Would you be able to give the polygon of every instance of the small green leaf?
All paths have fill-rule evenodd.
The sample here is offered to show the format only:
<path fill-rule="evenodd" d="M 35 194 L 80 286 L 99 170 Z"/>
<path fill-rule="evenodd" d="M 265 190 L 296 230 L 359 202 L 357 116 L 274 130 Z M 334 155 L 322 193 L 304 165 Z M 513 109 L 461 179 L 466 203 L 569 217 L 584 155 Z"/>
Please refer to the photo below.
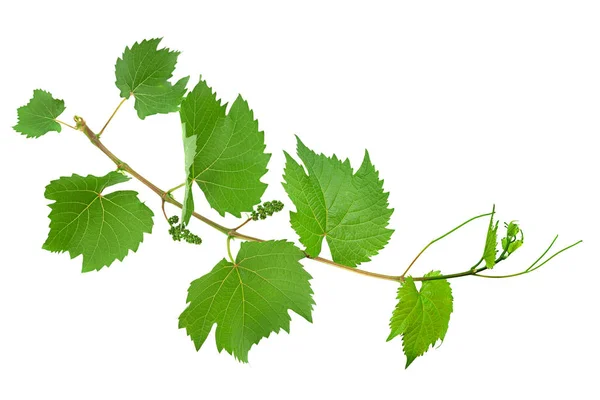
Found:
<path fill-rule="evenodd" d="M 115 68 L 116 86 L 120 89 L 122 98 L 129 98 L 132 94 L 135 98 L 135 108 L 140 119 L 143 119 L 148 116 L 161 113 L 163 114 L 177 111 L 185 93 L 189 76 L 181 79 L 173 86 L 170 81 L 180 52 L 172 51 L 167 48 L 157 49 L 158 45 L 162 39 L 151 39 L 136 43 L 131 48 L 126 47 L 122 57 L 117 60 Z"/>
<path fill-rule="evenodd" d="M 50 231 L 43 248 L 52 252 L 69 252 L 71 259 L 83 254 L 82 272 L 86 272 L 110 266 L 114 260 L 123 260 L 130 250 L 135 252 L 142 241 L 144 233 L 151 233 L 153 225 L 153 212 L 137 198 L 137 193 L 133 191 L 118 191 L 107 194 L 103 193 L 106 188 L 129 180 L 129 178 L 118 172 L 111 172 L 103 177 L 74 175 L 53 181 L 46 187 L 45 198 L 55 201 L 50 204 Z"/>
<path fill-rule="evenodd" d="M 355 173 L 347 160 L 342 162 L 335 155 L 331 158 L 308 149 L 298 138 L 298 154 L 308 172 L 286 152 L 285 180 L 284 188 L 296 207 L 296 212 L 290 212 L 291 223 L 310 256 L 315 257 L 320 254 L 323 239 L 326 238 L 333 260 L 344 265 L 354 267 L 363 262 L 367 262 L 387 244 L 394 230 L 387 228 L 393 209 L 388 207 L 388 193 L 384 191 L 382 182 L 366 151 L 361 167 Z"/>
<path fill-rule="evenodd" d="M 494 224 L 493 218 L 495 214 L 492 212 L 488 228 L 485 245 L 483 256 L 485 263 L 487 268 L 491 269 L 495 266 L 496 260 L 498 239 L 497 237 L 498 225 L 498 221 Z M 503 241 L 503 245 L 505 244 Z"/>
<path fill-rule="evenodd" d="M 501 241 L 502 248 L 504 251 L 508 251 L 508 247 L 510 243 L 508 238 L 504 237 L 506 238 L 502 238 Z"/>
<path fill-rule="evenodd" d="M 207 274 L 191 283 L 187 300 L 189 304 L 179 318 L 179 328 L 185 328 L 198 350 L 203 345 L 214 324 L 217 324 L 216 341 L 219 352 L 224 349 L 242 362 L 247 362 L 250 348 L 273 332 L 277 333 L 282 329 L 289 333 L 290 325 L 289 308 L 312 323 L 312 291 L 309 281 L 311 277 L 303 268 L 299 262 L 304 256 L 301 250 L 285 240 L 261 242 L 242 242 L 235 264 L 223 259 Z"/>
<path fill-rule="evenodd" d="M 407 358 L 406 369 L 417 357 L 422 355 L 439 340 L 443 341 L 449 325 L 450 315 L 453 310 L 453 299 L 451 287 L 446 279 L 423 281 L 420 291 L 417 289 L 412 277 L 408 277 L 398 290 L 397 298 L 399 302 L 394 310 L 390 323 L 391 332 L 387 340 L 391 340 L 397 336 L 402 335 L 404 352 Z M 439 271 L 432 271 L 424 276 L 428 277 L 441 275 Z"/>
<path fill-rule="evenodd" d="M 196 136 L 196 146 L 193 162 L 188 172 L 188 182 L 195 181 L 204 193 L 210 205 L 223 216 L 227 212 L 239 218 L 242 212 L 251 212 L 254 206 L 259 203 L 267 185 L 259 180 L 266 173 L 270 154 L 265 153 L 264 133 L 259 128 L 252 111 L 245 100 L 239 95 L 226 115 L 226 105 L 222 105 L 206 82 L 201 80 L 182 102 L 180 114 L 182 123 L 186 123 L 186 136 Z M 191 198 L 191 189 L 186 196 Z"/>
<path fill-rule="evenodd" d="M 523 242 L 522 240 L 516 240 L 508 246 L 508 253 L 512 253 L 522 246 Z"/>
<path fill-rule="evenodd" d="M 515 222 L 517 221 L 511 221 L 507 226 L 507 237 L 516 237 L 516 236 L 520 231 L 519 225 Z"/>
<path fill-rule="evenodd" d="M 50 93 L 39 89 L 33 91 L 33 96 L 29 102 L 24 106 L 20 107 L 17 111 L 18 115 L 18 122 L 12 129 L 23 134 L 29 138 L 38 138 L 51 131 L 61 132 L 61 125 L 55 120 L 65 109 L 64 100 L 54 99 Z"/>

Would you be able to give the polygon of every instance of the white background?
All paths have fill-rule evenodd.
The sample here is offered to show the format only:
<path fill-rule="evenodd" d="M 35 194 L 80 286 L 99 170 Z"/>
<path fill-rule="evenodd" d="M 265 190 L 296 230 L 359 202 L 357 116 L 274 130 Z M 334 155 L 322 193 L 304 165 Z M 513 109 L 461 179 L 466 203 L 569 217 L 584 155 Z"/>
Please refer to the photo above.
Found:
<path fill-rule="evenodd" d="M 406 398 L 443 396 L 462 399 L 547 398 L 598 398 L 598 204 L 598 147 L 600 92 L 600 10 L 596 1 L 440 1 L 340 3 L 228 2 L 85 2 L 5 2 L 0 6 L 2 39 L 0 135 L 1 194 L 0 199 L 0 399 L 42 399 L 315 398 Z M 29 141 L 13 131 L 17 107 L 26 103 L 36 87 L 49 90 L 68 105 L 63 120 L 79 114 L 98 130 L 119 101 L 114 75 L 115 59 L 134 41 L 163 35 L 163 44 L 182 51 L 174 77 L 191 75 L 190 88 L 201 73 L 226 102 L 241 92 L 255 111 L 272 157 L 265 200 L 279 198 L 292 208 L 282 189 L 283 148 L 293 153 L 296 133 L 313 149 L 347 158 L 357 167 L 366 146 L 384 181 L 395 211 L 390 224 L 396 231 L 389 246 L 363 268 L 398 275 L 425 243 L 471 216 L 489 211 L 494 202 L 502 220 L 519 219 L 526 233 L 526 244 L 497 273 L 515 272 L 528 266 L 559 232 L 559 247 L 583 238 L 584 244 L 562 255 L 534 274 L 501 281 L 468 277 L 452 281 L 456 305 L 444 344 L 420 358 L 406 371 L 400 338 L 385 343 L 397 285 L 305 261 L 315 293 L 314 325 L 293 314 L 291 334 L 273 335 L 251 350 L 249 366 L 217 352 L 212 334 L 198 353 L 177 323 L 189 283 L 212 268 L 225 254 L 225 237 L 196 222 L 192 227 L 205 239 L 201 248 L 171 242 L 163 219 L 156 217 L 154 234 L 146 237 L 138 252 L 100 272 L 80 274 L 81 260 L 41 250 L 49 226 L 43 188 L 50 180 L 69 174 L 103 174 L 115 167 L 81 134 L 68 129 Z M 183 181 L 182 147 L 177 113 L 138 120 L 128 101 L 103 137 L 108 148 L 165 190 Z M 414 268 L 415 275 L 441 268 L 446 273 L 466 270 L 481 254 L 486 226 L 483 219 L 430 249 Z M 262 237 L 296 239 L 285 213 L 244 230 Z M 130 184 L 158 215 L 160 200 L 141 184 Z M 203 200 L 197 202 L 199 212 L 218 218 Z"/>

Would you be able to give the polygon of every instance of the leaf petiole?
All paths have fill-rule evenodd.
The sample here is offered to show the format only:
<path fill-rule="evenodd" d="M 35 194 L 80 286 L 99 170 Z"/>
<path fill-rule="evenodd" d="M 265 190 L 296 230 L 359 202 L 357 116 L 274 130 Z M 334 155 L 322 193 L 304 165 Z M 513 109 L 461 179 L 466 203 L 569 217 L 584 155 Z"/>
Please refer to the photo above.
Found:
<path fill-rule="evenodd" d="M 237 231 L 247 224 L 251 221 L 252 221 L 252 218 L 247 218 L 245 221 L 238 226 L 231 231 L 237 232 L 235 231 Z"/>
<path fill-rule="evenodd" d="M 67 123 L 57 119 L 55 119 L 56 122 L 62 125 L 70 128 L 74 130 L 79 130 L 76 127 Z"/>
<path fill-rule="evenodd" d="M 230 262 L 235 265 L 236 264 L 233 257 L 231 252 L 231 248 L 230 243 L 233 238 L 232 236 L 228 235 L 227 240 L 227 252 Z"/>
<path fill-rule="evenodd" d="M 128 98 L 123 98 L 118 105 L 100 131 L 97 135 L 98 138 L 101 138 L 100 137 L 107 127 L 116 114 L 120 108 L 124 103 L 127 99 Z"/>
<path fill-rule="evenodd" d="M 170 194 L 177 190 L 185 186 L 187 184 L 184 182 L 166 191 L 166 193 L 169 197 L 170 196 L 172 195 Z"/>

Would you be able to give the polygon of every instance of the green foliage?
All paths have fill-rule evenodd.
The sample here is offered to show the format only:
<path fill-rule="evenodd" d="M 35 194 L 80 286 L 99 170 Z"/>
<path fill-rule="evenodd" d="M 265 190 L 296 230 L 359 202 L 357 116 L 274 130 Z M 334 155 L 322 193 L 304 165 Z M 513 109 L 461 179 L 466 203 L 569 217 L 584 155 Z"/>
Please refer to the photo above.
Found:
<path fill-rule="evenodd" d="M 484 260 L 487 268 L 491 269 L 495 266 L 496 262 L 497 248 L 497 241 L 498 221 L 494 222 L 494 216 L 496 212 L 492 211 L 488 228 L 485 244 L 483 256 L 483 260 Z"/>
<path fill-rule="evenodd" d="M 383 189 L 383 182 L 379 177 L 366 151 L 361 167 L 354 173 L 349 160 L 341 161 L 336 156 L 330 157 L 316 153 L 306 147 L 298 137 L 297 144 L 297 152 L 308 173 L 286 152 L 286 160 L 284 188 L 296 207 L 297 212 L 290 212 L 291 223 L 310 256 L 315 257 L 320 254 L 323 238 L 326 238 L 334 261 L 352 267 L 368 261 L 388 243 L 393 231 L 387 228 L 393 209 L 388 207 L 388 194 Z"/>
<path fill-rule="evenodd" d="M 523 242 L 522 240 L 515 240 L 514 242 L 509 244 L 507 250 L 509 254 L 511 254 L 516 251 L 516 250 L 522 246 Z"/>
<path fill-rule="evenodd" d="M 182 123 L 186 126 L 184 140 L 187 160 L 189 155 L 194 152 L 192 165 L 187 169 L 187 183 L 196 182 L 205 195 L 210 205 L 223 216 L 227 212 L 239 218 L 242 212 L 251 212 L 254 205 L 259 204 L 267 185 L 259 180 L 266 173 L 270 154 L 265 153 L 264 133 L 258 129 L 258 124 L 247 102 L 239 95 L 226 114 L 226 104 L 221 103 L 206 82 L 200 79 L 199 83 L 186 97 L 182 103 L 180 113 Z M 191 146 L 185 138 L 196 137 L 196 147 Z M 191 202 L 192 190 L 186 190 L 186 201 Z"/>
<path fill-rule="evenodd" d="M 450 315 L 453 310 L 453 298 L 450 284 L 444 279 L 423 281 L 420 290 L 417 290 L 414 279 L 408 276 L 398 291 L 397 298 L 399 302 L 394 310 L 390 323 L 391 332 L 387 340 L 391 340 L 397 336 L 402 335 L 404 352 L 407 358 L 406 369 L 417 357 L 422 355 L 439 340 L 443 341 L 449 325 Z M 440 271 L 433 271 L 425 275 L 425 277 L 441 276 Z"/>
<path fill-rule="evenodd" d="M 312 323 L 311 313 L 313 304 L 312 293 L 309 281 L 311 277 L 298 261 L 304 257 L 302 252 L 290 242 L 283 241 L 243 242 L 234 263 L 223 259 L 215 266 L 211 272 L 192 282 L 188 292 L 188 306 L 180 317 L 179 328 L 185 328 L 199 350 L 211 331 L 213 324 L 217 324 L 216 339 L 218 351 L 224 349 L 241 361 L 247 362 L 249 349 L 272 332 L 278 333 L 281 329 L 289 333 L 290 325 L 289 308 Z"/>
<path fill-rule="evenodd" d="M 504 253 L 503 257 L 507 257 L 518 249 L 522 246 L 524 240 L 524 236 L 522 231 L 516 221 L 512 221 L 508 224 L 505 223 L 506 231 L 506 237 L 502 238 L 501 242 Z M 519 239 L 516 237 L 520 236 Z"/>
<path fill-rule="evenodd" d="M 184 146 L 184 159 L 186 179 L 185 186 L 185 192 L 182 210 L 182 223 L 186 225 L 189 223 L 194 210 L 194 201 L 192 192 L 192 188 L 194 181 L 190 178 L 190 174 L 196 152 L 197 135 L 186 136 L 186 125 L 185 121 L 182 125 L 182 138 Z"/>
<path fill-rule="evenodd" d="M 135 252 L 142 241 L 144 233 L 151 233 L 153 225 L 153 212 L 137 198 L 137 193 L 133 191 L 118 191 L 107 194 L 103 192 L 109 187 L 129 180 L 129 178 L 118 172 L 111 172 L 102 177 L 74 175 L 60 178 L 51 182 L 46 188 L 45 197 L 54 201 L 50 206 L 50 232 L 42 248 L 54 252 L 69 252 L 71 259 L 83 254 L 82 271 L 86 272 L 110 266 L 114 260 L 123 260 L 130 250 Z"/>
<path fill-rule="evenodd" d="M 253 210 L 251 214 L 252 221 L 263 220 L 277 212 L 281 211 L 284 207 L 283 203 L 277 200 L 268 201 L 256 207 L 256 210 Z"/>
<path fill-rule="evenodd" d="M 61 125 L 55 120 L 65 109 L 64 100 L 54 99 L 50 93 L 39 89 L 35 90 L 31 99 L 26 105 L 21 107 L 17 110 L 18 116 L 18 123 L 12 128 L 29 138 L 37 138 L 51 131 L 61 132 Z"/>
<path fill-rule="evenodd" d="M 186 227 L 184 223 L 179 224 L 179 216 L 172 216 L 167 220 L 170 226 L 169 233 L 174 241 L 180 241 L 182 240 L 188 243 L 198 245 L 202 243 L 202 239 L 198 236 L 190 232 Z"/>
<path fill-rule="evenodd" d="M 189 76 L 181 79 L 173 86 L 170 81 L 180 52 L 172 51 L 167 48 L 157 49 L 161 39 L 151 39 L 136 43 L 131 48 L 126 47 L 122 57 L 117 60 L 115 68 L 116 85 L 120 90 L 120 97 L 129 98 L 132 94 L 135 98 L 135 108 L 140 119 L 144 119 L 148 116 L 161 113 L 168 113 L 177 111 L 185 93 Z"/>
<path fill-rule="evenodd" d="M 297 209 L 290 213 L 290 221 L 306 251 L 285 240 L 267 241 L 237 232 L 248 223 L 266 218 L 283 209 L 283 203 L 276 200 L 260 203 L 267 186 L 260 179 L 265 175 L 270 156 L 265 150 L 264 135 L 246 101 L 239 95 L 228 109 L 203 79 L 186 95 L 187 76 L 174 84 L 170 83 L 179 53 L 166 48 L 158 49 L 161 39 L 150 39 L 128 46 L 115 66 L 116 84 L 125 100 L 133 95 L 138 116 L 142 119 L 150 115 L 180 111 L 184 157 L 185 182 L 167 191 L 162 190 L 113 154 L 100 140 L 101 134 L 123 102 L 117 107 L 98 135 L 94 133 L 83 118 L 75 116 L 75 127 L 56 119 L 65 109 L 64 102 L 41 90 L 36 90 L 28 104 L 18 109 L 18 122 L 13 129 L 27 137 L 39 137 L 50 131 L 61 132 L 61 124 L 75 129 L 116 164 L 118 170 L 101 177 L 72 175 L 52 181 L 46 188 L 45 197 L 51 201 L 50 230 L 43 248 L 53 252 L 68 252 L 72 258 L 82 255 L 83 272 L 101 269 L 137 250 L 146 233 L 152 233 L 153 213 L 132 191 L 124 190 L 105 193 L 106 189 L 129 180 L 125 173 L 133 176 L 161 198 L 169 233 L 173 240 L 199 244 L 203 241 L 187 228 L 192 216 L 225 235 L 229 261 L 224 258 L 207 274 L 192 282 L 189 288 L 186 308 L 179 318 L 179 327 L 185 329 L 199 350 L 216 323 L 216 347 L 247 363 L 250 348 L 273 332 L 290 331 L 289 309 L 311 322 L 313 304 L 310 276 L 299 262 L 304 257 L 348 271 L 401 283 L 397 295 L 398 303 L 391 316 L 389 340 L 401 335 L 408 366 L 437 342 L 444 340 L 453 306 L 452 291 L 447 279 L 468 276 L 487 278 L 506 278 L 530 273 L 540 268 L 556 256 L 581 242 L 565 247 L 544 259 L 556 241 L 556 237 L 542 255 L 524 271 L 500 276 L 481 273 L 507 258 L 524 244 L 523 232 L 515 220 L 505 225 L 507 234 L 501 240 L 502 253 L 498 256 L 498 222 L 494 220 L 495 210 L 471 218 L 426 245 L 401 275 L 389 275 L 357 269 L 358 264 L 370 261 L 389 241 L 393 232 L 388 226 L 393 210 L 388 204 L 388 196 L 367 151 L 360 167 L 355 171 L 348 161 L 315 153 L 297 139 L 297 151 L 301 164 L 287 153 L 283 186 Z M 476 265 L 465 271 L 446 275 L 434 270 L 420 278 L 406 276 L 421 254 L 431 246 L 471 222 L 490 215 L 483 255 Z M 251 216 L 236 228 L 229 228 L 196 212 L 192 190 L 195 181 L 211 206 L 223 217 L 227 212 L 239 219 L 244 212 Z M 235 238 L 244 240 L 234 261 L 229 243 Z M 166 204 L 182 208 L 181 216 L 166 217 Z M 325 237 L 334 260 L 319 257 Z M 184 185 L 185 191 L 183 202 L 179 203 L 172 193 Z M 419 291 L 414 281 L 423 281 Z"/>

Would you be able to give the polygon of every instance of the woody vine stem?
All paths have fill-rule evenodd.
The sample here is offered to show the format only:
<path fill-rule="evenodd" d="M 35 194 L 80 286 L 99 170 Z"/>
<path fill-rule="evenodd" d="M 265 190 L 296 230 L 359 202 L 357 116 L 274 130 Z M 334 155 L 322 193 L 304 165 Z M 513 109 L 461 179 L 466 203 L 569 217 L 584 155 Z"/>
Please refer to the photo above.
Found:
<path fill-rule="evenodd" d="M 111 160 L 115 163 L 118 169 L 126 172 L 142 183 L 161 198 L 163 215 L 168 219 L 164 208 L 165 202 L 181 209 L 183 205 L 172 196 L 172 192 L 186 185 L 180 184 L 169 190 L 165 191 L 158 187 L 120 159 L 101 142 L 100 138 L 120 108 L 127 99 L 123 99 L 116 108 L 98 134 L 94 133 L 83 118 L 74 116 L 75 126 L 59 120 L 57 122 L 69 128 L 83 132 L 90 141 Z M 411 277 L 413 281 L 430 281 L 470 276 L 485 278 L 508 278 L 523 275 L 538 269 L 557 255 L 579 244 L 581 240 L 563 248 L 555 253 L 542 263 L 537 264 L 549 251 L 559 235 L 557 235 L 542 255 L 529 267 L 523 271 L 517 273 L 505 275 L 483 275 L 482 272 L 489 268 L 485 265 L 481 266 L 484 261 L 483 256 L 479 261 L 466 271 L 444 275 L 423 276 Z M 387 275 L 347 266 L 319 256 L 313 258 L 305 252 L 305 257 L 315 261 L 361 275 L 396 282 L 404 282 L 409 271 L 423 253 L 434 243 L 446 237 L 460 228 L 477 219 L 489 216 L 493 217 L 494 211 L 479 215 L 469 219 L 441 236 L 431 241 L 422 249 L 408 266 L 402 275 Z M 246 241 L 257 242 L 262 242 L 266 240 L 244 234 L 238 231 L 252 220 L 249 218 L 235 228 L 228 228 L 194 211 L 192 215 L 197 219 L 227 236 L 227 248 L 229 258 L 233 261 L 230 249 L 230 241 L 235 238 Z M 505 249 L 495 261 L 495 265 L 506 258 L 507 253 Z"/>

